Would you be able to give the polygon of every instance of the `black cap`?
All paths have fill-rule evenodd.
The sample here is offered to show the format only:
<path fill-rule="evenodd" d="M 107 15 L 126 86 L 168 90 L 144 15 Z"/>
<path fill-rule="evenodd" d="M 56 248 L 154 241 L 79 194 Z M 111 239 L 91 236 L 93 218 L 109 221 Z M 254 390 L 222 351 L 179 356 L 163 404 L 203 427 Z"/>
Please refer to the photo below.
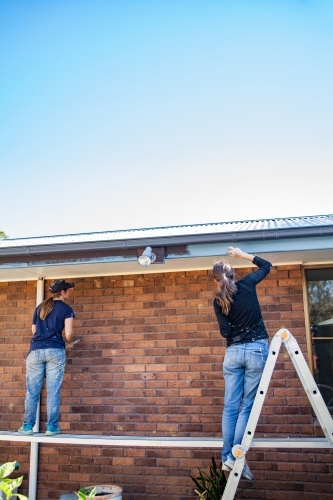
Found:
<path fill-rule="evenodd" d="M 53 293 L 57 293 L 63 290 L 66 290 L 75 286 L 75 284 L 73 283 L 66 282 L 66 281 L 62 279 L 63 280 L 56 280 L 51 283 L 49 290 Z"/>

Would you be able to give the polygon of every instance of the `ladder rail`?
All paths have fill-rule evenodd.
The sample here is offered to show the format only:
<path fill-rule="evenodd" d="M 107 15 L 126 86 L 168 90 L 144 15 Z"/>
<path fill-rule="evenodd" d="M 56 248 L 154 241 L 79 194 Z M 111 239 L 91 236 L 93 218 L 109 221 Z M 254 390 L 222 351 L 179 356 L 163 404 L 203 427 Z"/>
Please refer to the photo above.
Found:
<path fill-rule="evenodd" d="M 309 399 L 327 440 L 333 444 L 333 420 L 325 403 L 318 387 L 312 375 L 297 341 L 290 333 L 290 339 L 284 342 L 300 380 Z"/>
<path fill-rule="evenodd" d="M 276 364 L 277 359 L 281 346 L 281 342 L 280 338 L 275 336 L 272 340 L 267 359 L 259 384 L 252 408 L 242 441 L 241 446 L 244 451 L 247 451 L 251 445 L 256 427 L 257 425 L 264 402 L 272 375 Z"/>
<path fill-rule="evenodd" d="M 233 499 L 237 489 L 245 461 L 245 455 L 251 445 L 256 427 L 258 422 L 264 401 L 269 385 L 276 363 L 277 357 L 281 347 L 281 339 L 279 336 L 275 335 L 271 342 L 267 359 L 259 384 L 252 408 L 250 414 L 244 433 L 242 441 L 240 445 L 237 445 L 231 450 L 236 458 L 234 467 L 230 473 L 225 490 L 220 500 L 229 500 Z"/>

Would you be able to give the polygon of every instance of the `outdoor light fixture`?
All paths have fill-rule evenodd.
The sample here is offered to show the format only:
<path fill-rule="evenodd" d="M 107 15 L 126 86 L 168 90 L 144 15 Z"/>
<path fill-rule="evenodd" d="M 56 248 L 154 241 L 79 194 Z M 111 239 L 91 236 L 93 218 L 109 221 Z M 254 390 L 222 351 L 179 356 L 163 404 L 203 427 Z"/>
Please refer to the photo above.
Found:
<path fill-rule="evenodd" d="M 148 266 L 156 260 L 156 255 L 152 252 L 152 248 L 148 246 L 144 251 L 141 256 L 138 257 L 138 263 L 143 266 Z"/>

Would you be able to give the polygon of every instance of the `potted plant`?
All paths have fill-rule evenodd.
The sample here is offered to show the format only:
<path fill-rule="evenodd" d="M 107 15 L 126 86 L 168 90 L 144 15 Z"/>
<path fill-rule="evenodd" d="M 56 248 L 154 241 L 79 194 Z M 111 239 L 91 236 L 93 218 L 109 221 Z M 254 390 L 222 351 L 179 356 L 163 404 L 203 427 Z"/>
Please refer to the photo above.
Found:
<path fill-rule="evenodd" d="M 94 498 L 96 492 L 96 488 L 91 489 L 90 492 L 86 487 L 82 488 L 77 492 L 75 492 L 77 496 L 80 500 L 84 500 Z"/>
<path fill-rule="evenodd" d="M 97 485 L 93 487 L 85 487 L 81 488 L 78 492 L 75 492 L 77 496 L 80 500 L 84 500 L 97 498 L 101 498 L 101 500 L 122 500 L 122 488 L 118 486 L 112 485 Z"/>
<path fill-rule="evenodd" d="M 196 486 L 195 493 L 198 495 L 197 500 L 220 500 L 225 488 L 227 481 L 223 471 L 222 470 L 222 461 L 218 468 L 214 459 L 212 456 L 212 464 L 209 468 L 209 474 L 207 474 L 198 469 L 199 474 L 197 477 L 191 476 L 191 480 L 192 479 Z"/>
<path fill-rule="evenodd" d="M 14 462 L 8 462 L 0 466 L 0 498 L 9 499 L 14 496 L 15 496 L 22 500 L 30 500 L 26 496 L 17 493 L 17 489 L 21 484 L 23 480 L 23 476 L 18 477 L 12 479 L 8 477 L 13 471 L 19 469 L 19 465 L 16 461 Z"/>
<path fill-rule="evenodd" d="M 222 461 L 218 468 L 214 459 L 212 456 L 212 464 L 209 468 L 209 475 L 203 472 L 198 468 L 199 475 L 197 477 L 191 476 L 191 478 L 194 482 L 196 486 L 195 493 L 198 495 L 197 500 L 220 500 L 223 494 L 226 487 L 227 482 L 227 478 L 222 470 Z M 244 488 L 238 492 L 239 493 L 235 496 L 235 500 L 240 498 L 238 495 Z"/>

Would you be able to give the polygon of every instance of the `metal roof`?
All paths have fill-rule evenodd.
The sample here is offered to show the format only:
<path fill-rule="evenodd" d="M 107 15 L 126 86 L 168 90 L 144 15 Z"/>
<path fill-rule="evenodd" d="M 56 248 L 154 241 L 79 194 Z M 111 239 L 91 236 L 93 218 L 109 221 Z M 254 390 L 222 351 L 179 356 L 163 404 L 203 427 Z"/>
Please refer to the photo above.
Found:
<path fill-rule="evenodd" d="M 99 232 L 82 234 L 49 236 L 28 238 L 8 239 L 0 242 L 0 281 L 9 281 L 35 279 L 39 277 L 54 278 L 135 274 L 209 269 L 214 261 L 227 254 L 227 246 L 240 246 L 249 253 L 263 255 L 274 265 L 294 264 L 311 265 L 333 265 L 333 215 L 313 216 L 204 224 L 168 227 Z M 162 254 L 162 260 L 147 268 L 138 265 L 138 257 L 147 246 L 151 246 L 155 255 Z M 236 259 L 232 265 L 239 267 L 249 265 Z"/>
<path fill-rule="evenodd" d="M 39 246 L 75 244 L 75 248 L 79 248 L 79 243 L 108 242 L 123 242 L 123 248 L 130 248 L 137 247 L 144 240 L 152 238 L 157 245 L 159 240 L 168 241 L 177 238 L 177 243 L 194 242 L 193 236 L 198 236 L 201 243 L 201 236 L 211 236 L 224 234 L 230 239 L 230 233 L 236 234 L 236 241 L 243 241 L 242 234 L 251 233 L 250 238 L 256 237 L 256 233 L 260 234 L 260 238 L 267 239 L 285 237 L 290 236 L 295 237 L 309 234 L 330 235 L 333 227 L 333 215 L 325 215 L 285 218 L 252 220 L 248 221 L 226 222 L 152 228 L 123 230 L 77 234 L 8 239 L 0 241 L 0 254 L 5 254 L 5 248 L 26 247 L 35 247 Z M 136 240 L 135 245 L 130 244 L 132 240 Z"/>

